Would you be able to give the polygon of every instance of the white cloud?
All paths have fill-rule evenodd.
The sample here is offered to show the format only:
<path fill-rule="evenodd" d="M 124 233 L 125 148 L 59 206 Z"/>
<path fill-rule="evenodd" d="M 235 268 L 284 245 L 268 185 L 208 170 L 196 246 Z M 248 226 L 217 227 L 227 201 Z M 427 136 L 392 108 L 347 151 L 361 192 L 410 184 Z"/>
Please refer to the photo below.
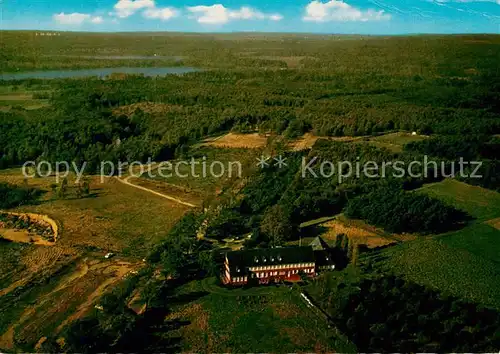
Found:
<path fill-rule="evenodd" d="M 383 10 L 372 10 L 374 9 L 362 10 L 354 7 L 341 0 L 331 0 L 325 3 L 315 0 L 307 5 L 305 9 L 306 13 L 302 20 L 307 21 L 319 22 L 336 21 L 341 22 L 356 21 L 364 22 L 369 21 L 377 21 L 388 20 L 392 17 Z"/>
<path fill-rule="evenodd" d="M 269 19 L 273 21 L 281 21 L 284 17 L 280 14 L 274 14 L 269 16 Z"/>
<path fill-rule="evenodd" d="M 58 24 L 67 25 L 80 25 L 84 23 L 85 21 L 90 19 L 92 17 L 88 14 L 80 13 L 73 13 L 67 14 L 63 12 L 62 12 L 58 14 L 54 14 L 53 17 L 54 21 L 58 23 Z"/>
<path fill-rule="evenodd" d="M 177 10 L 173 9 L 175 8 L 170 8 L 166 7 L 168 8 L 152 8 L 148 9 L 143 12 L 143 16 L 146 18 L 153 19 L 159 19 L 163 21 L 165 21 L 177 16 L 178 14 Z"/>
<path fill-rule="evenodd" d="M 93 16 L 89 14 L 81 13 L 71 13 L 67 14 L 63 12 L 53 15 L 53 20 L 57 23 L 61 25 L 74 26 L 79 26 L 87 22 L 94 24 L 100 24 L 104 22 L 103 17 L 99 16 Z"/>
<path fill-rule="evenodd" d="M 115 12 L 113 14 L 121 18 L 126 18 L 134 14 L 138 11 L 144 9 L 155 9 L 155 2 L 152 0 L 119 0 L 114 6 Z"/>
<path fill-rule="evenodd" d="M 100 24 L 104 22 L 104 21 L 103 17 L 99 16 L 95 16 L 90 19 L 90 23 L 91 22 L 95 24 Z"/>
<path fill-rule="evenodd" d="M 232 10 L 225 7 L 221 4 L 213 4 L 215 5 L 207 6 L 201 5 L 199 6 L 187 7 L 187 10 L 192 14 L 191 18 L 197 19 L 197 22 L 204 24 L 224 24 L 233 20 L 264 20 L 268 19 L 274 21 L 279 21 L 283 19 L 283 16 L 279 14 L 266 14 L 258 10 L 248 7 L 242 7 L 236 10 Z"/>

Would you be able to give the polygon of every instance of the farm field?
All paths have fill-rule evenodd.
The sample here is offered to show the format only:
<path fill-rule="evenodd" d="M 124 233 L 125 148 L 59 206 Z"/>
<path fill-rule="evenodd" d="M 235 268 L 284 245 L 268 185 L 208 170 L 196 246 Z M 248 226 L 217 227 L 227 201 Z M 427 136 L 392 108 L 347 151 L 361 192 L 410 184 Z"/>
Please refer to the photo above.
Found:
<path fill-rule="evenodd" d="M 495 192 L 472 186 L 453 180 L 445 181 L 425 187 L 419 191 L 434 195 L 470 213 L 476 220 L 461 230 L 442 235 L 421 239 L 398 245 L 382 251 L 371 258 L 382 269 L 402 275 L 414 281 L 468 300 L 478 302 L 488 306 L 500 308 L 500 264 L 497 257 L 500 252 L 500 232 L 487 222 L 500 216 L 500 194 Z"/>

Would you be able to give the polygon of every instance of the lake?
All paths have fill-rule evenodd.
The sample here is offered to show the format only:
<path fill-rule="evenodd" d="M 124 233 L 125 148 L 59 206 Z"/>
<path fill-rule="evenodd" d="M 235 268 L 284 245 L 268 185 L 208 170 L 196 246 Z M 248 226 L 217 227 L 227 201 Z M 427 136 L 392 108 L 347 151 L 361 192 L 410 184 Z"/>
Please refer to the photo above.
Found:
<path fill-rule="evenodd" d="M 142 75 L 150 77 L 163 76 L 174 74 L 181 74 L 201 71 L 199 69 L 188 67 L 118 67 L 114 68 L 102 68 L 90 69 L 68 70 L 33 71 L 29 72 L 9 73 L 0 74 L 0 80 L 12 80 L 35 79 L 53 79 L 76 78 L 95 77 L 104 78 L 112 74 L 119 74 L 117 73 Z"/>

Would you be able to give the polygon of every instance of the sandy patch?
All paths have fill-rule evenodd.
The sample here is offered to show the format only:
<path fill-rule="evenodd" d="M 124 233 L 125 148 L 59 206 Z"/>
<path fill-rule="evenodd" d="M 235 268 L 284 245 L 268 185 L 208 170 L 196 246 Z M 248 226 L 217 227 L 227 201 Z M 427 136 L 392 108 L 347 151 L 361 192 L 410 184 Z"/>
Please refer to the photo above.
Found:
<path fill-rule="evenodd" d="M 311 149 L 314 145 L 319 139 L 325 139 L 331 141 L 346 142 L 350 142 L 364 139 L 361 137 L 352 137 L 350 136 L 334 137 L 316 136 L 311 133 L 306 133 L 301 137 L 293 141 L 288 144 L 289 148 L 294 151 L 300 151 L 304 150 Z"/>
<path fill-rule="evenodd" d="M 13 215 L 25 220 L 29 223 L 35 223 L 43 227 L 51 229 L 55 241 L 49 243 L 53 244 L 58 239 L 59 233 L 59 227 L 56 221 L 45 215 L 36 214 L 32 213 L 24 213 L 6 212 L 2 212 L 2 214 Z M 18 242 L 23 242 L 22 240 Z"/>
<path fill-rule="evenodd" d="M 267 145 L 267 136 L 258 133 L 246 134 L 229 133 L 225 135 L 215 139 L 208 139 L 204 141 L 203 146 L 209 146 L 223 148 L 246 148 L 251 149 L 262 148 Z"/>
<path fill-rule="evenodd" d="M 46 342 L 47 338 L 47 337 L 43 336 L 45 337 L 41 337 L 39 341 L 37 342 L 35 346 L 35 350 L 39 351 L 44 342 Z"/>
<path fill-rule="evenodd" d="M 31 233 L 25 230 L 7 229 L 1 229 L 1 235 L 6 239 L 14 242 L 23 243 L 30 243 L 36 245 L 49 246 L 53 246 L 56 242 L 51 242 L 44 239 L 40 236 L 36 234 Z"/>
<path fill-rule="evenodd" d="M 5 333 L 0 336 L 0 348 L 9 350 L 13 349 L 14 345 L 14 329 L 15 328 L 11 327 Z"/>
<path fill-rule="evenodd" d="M 374 228 L 371 231 L 370 226 L 366 225 L 366 228 L 336 220 L 332 220 L 321 225 L 328 228 L 328 231 L 321 236 L 326 240 L 335 243 L 338 234 L 346 234 L 348 237 L 350 242 L 353 242 L 359 245 L 365 245 L 370 248 L 374 248 L 393 244 L 397 242 L 396 240 L 390 239 L 384 236 Z"/>
<path fill-rule="evenodd" d="M 493 219 L 486 222 L 486 223 L 495 228 L 498 230 L 500 230 L 500 218 L 495 218 L 497 219 Z"/>

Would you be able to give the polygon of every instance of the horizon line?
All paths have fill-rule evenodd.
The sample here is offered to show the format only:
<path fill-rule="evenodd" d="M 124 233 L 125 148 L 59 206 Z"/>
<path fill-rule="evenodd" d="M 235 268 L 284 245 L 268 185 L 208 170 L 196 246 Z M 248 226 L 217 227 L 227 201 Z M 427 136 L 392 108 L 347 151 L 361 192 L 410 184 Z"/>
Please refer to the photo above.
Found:
<path fill-rule="evenodd" d="M 188 31 L 150 31 L 146 30 L 122 31 L 103 31 L 81 30 L 66 30 L 44 29 L 0 29 L 0 32 L 46 32 L 48 31 L 58 33 L 73 33 L 96 34 L 170 34 L 207 35 L 218 35 L 223 34 L 228 35 L 247 34 L 264 35 L 268 34 L 277 35 L 301 35 L 324 36 L 354 36 L 377 37 L 388 36 L 392 37 L 405 36 L 434 35 L 456 36 L 477 35 L 489 35 L 500 36 L 500 33 L 486 32 L 413 32 L 391 33 L 384 34 L 382 33 L 375 34 L 361 33 L 344 33 L 322 32 L 295 32 L 281 31 L 277 32 L 253 31 L 222 31 L 210 32 Z"/>

